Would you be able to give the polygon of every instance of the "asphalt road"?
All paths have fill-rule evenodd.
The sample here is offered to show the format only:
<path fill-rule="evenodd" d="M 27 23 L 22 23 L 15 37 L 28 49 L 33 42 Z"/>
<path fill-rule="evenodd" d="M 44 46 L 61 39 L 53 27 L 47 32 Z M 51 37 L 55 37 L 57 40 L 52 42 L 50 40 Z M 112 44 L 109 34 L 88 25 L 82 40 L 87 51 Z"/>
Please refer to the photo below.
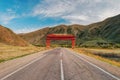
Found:
<path fill-rule="evenodd" d="M 114 75 L 108 72 L 96 65 L 90 62 L 83 58 L 79 55 L 67 49 L 61 48 L 57 48 L 47 52 L 46 52 L 40 57 L 27 64 L 16 70 L 6 75 L 2 78 L 0 80 L 120 80 L 120 77 Z"/>

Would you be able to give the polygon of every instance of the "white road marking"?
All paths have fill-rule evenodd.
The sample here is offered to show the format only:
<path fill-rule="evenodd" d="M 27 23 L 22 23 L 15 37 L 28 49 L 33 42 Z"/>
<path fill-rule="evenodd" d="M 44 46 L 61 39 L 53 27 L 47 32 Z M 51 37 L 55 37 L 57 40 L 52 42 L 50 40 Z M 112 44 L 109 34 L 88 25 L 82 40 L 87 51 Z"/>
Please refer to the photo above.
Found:
<path fill-rule="evenodd" d="M 60 53 L 61 59 L 60 60 L 60 64 L 61 76 L 61 80 L 64 80 L 64 74 L 63 63 L 62 56 L 62 52 Z"/>
<path fill-rule="evenodd" d="M 64 75 L 63 68 L 63 64 L 62 60 L 60 60 L 60 64 L 61 72 L 61 80 L 64 80 Z"/>
<path fill-rule="evenodd" d="M 96 68 L 107 74 L 111 77 L 112 77 L 117 80 L 120 80 L 120 78 L 119 78 L 116 76 L 115 76 L 101 68 L 94 64 L 88 61 L 81 57 L 80 56 L 80 55 L 72 53 L 74 55 L 86 62 Z"/>
<path fill-rule="evenodd" d="M 25 68 L 35 62 L 41 59 L 47 55 L 45 55 L 41 56 L 41 57 L 34 60 L 22 67 L 9 74 L 0 79 L 1 80 L 3 80 L 11 76 L 17 72 Z"/>

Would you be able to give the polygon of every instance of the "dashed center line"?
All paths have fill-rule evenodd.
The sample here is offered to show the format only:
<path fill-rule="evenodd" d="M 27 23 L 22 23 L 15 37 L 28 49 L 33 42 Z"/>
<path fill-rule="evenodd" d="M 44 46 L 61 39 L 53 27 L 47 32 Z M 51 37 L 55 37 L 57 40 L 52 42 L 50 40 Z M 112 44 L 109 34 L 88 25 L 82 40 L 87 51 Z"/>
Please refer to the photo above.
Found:
<path fill-rule="evenodd" d="M 61 76 L 61 80 L 64 80 L 64 75 L 63 62 L 62 57 L 63 53 L 61 51 L 60 56 L 61 60 L 60 58 L 60 64 Z"/>

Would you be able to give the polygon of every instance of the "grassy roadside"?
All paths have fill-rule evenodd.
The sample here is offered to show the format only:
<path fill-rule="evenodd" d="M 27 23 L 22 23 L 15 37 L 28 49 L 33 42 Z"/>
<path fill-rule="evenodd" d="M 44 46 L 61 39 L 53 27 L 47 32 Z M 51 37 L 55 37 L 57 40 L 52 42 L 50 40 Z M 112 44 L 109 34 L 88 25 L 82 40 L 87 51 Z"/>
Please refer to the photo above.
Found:
<path fill-rule="evenodd" d="M 29 55 L 34 53 L 37 52 L 45 50 L 45 47 L 37 47 L 31 46 L 25 47 L 13 46 L 7 45 L 0 43 L 0 63 L 6 61 L 10 60 L 21 57 Z"/>
<path fill-rule="evenodd" d="M 120 49 L 112 49 L 114 50 L 106 49 L 97 49 L 83 48 L 75 48 L 74 51 L 78 52 L 78 53 L 87 55 L 93 57 L 97 59 L 108 63 L 116 66 L 120 67 L 120 61 L 116 61 L 115 59 L 111 59 L 110 60 L 109 55 L 111 55 L 110 51 L 111 52 L 113 53 L 111 54 L 115 54 L 115 55 L 119 54 L 120 56 Z M 94 54 L 96 53 L 103 54 L 107 54 L 108 57 L 107 58 L 99 55 Z M 109 53 L 109 54 L 108 55 L 108 53 Z M 120 59 L 120 58 L 119 57 L 119 59 Z M 112 55 L 112 56 L 113 56 L 113 55 Z"/>

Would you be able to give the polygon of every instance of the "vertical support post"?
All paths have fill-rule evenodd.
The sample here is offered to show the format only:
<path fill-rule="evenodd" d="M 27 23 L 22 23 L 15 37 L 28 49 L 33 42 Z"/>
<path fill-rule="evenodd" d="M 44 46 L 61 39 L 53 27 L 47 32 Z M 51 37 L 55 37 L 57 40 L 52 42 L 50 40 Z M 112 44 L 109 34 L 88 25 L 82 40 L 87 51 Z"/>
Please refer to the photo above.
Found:
<path fill-rule="evenodd" d="M 75 39 L 72 39 L 72 48 L 76 47 L 75 46 Z"/>
<path fill-rule="evenodd" d="M 50 39 L 47 39 L 46 42 L 46 47 L 49 48 L 50 46 Z"/>

